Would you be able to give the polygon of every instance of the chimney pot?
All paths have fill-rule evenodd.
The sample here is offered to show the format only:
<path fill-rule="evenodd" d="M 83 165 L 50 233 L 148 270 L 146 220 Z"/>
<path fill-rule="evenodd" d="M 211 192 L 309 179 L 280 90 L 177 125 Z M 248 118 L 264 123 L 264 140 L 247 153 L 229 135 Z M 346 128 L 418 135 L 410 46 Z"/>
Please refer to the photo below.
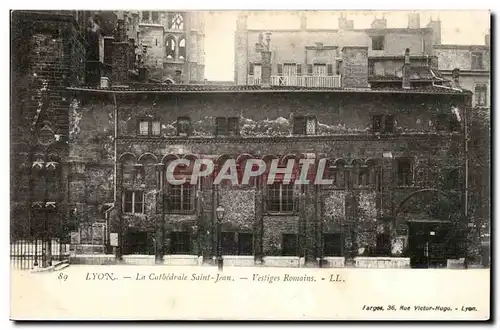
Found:
<path fill-rule="evenodd" d="M 420 27 L 420 14 L 418 13 L 410 13 L 408 16 L 408 28 L 411 29 L 419 29 Z"/>
<path fill-rule="evenodd" d="M 458 68 L 456 68 L 452 70 L 452 87 L 455 88 L 461 88 L 460 85 L 460 69 Z"/>
<path fill-rule="evenodd" d="M 306 30 L 307 28 L 307 18 L 306 14 L 302 14 L 300 18 L 300 27 L 302 30 Z"/>

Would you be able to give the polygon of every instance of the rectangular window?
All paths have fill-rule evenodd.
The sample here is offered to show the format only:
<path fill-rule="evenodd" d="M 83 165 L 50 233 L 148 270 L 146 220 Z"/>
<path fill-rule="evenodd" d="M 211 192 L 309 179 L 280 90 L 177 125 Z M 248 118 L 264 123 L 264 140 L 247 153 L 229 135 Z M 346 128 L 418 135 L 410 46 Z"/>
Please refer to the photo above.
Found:
<path fill-rule="evenodd" d="M 178 117 L 177 122 L 177 135 L 180 136 L 190 136 L 191 126 L 190 118 L 188 117 Z"/>
<path fill-rule="evenodd" d="M 484 69 L 483 64 L 483 54 L 480 52 L 472 52 L 471 55 L 471 69 L 474 70 L 482 70 Z"/>
<path fill-rule="evenodd" d="M 296 67 L 296 72 L 298 76 L 301 76 L 302 74 L 302 66 L 301 64 L 297 64 Z"/>
<path fill-rule="evenodd" d="M 172 254 L 189 254 L 190 252 L 190 236 L 188 232 L 171 232 L 171 248 Z"/>
<path fill-rule="evenodd" d="M 139 214 L 144 213 L 144 193 L 141 191 L 125 191 L 123 197 L 123 211 L 124 213 L 128 213 Z"/>
<path fill-rule="evenodd" d="M 157 136 L 159 136 L 161 133 L 161 126 L 159 121 L 155 121 L 151 122 L 151 134 Z"/>
<path fill-rule="evenodd" d="M 309 75 L 313 75 L 313 65 L 311 64 L 307 64 L 307 74 Z"/>
<path fill-rule="evenodd" d="M 217 136 L 238 135 L 240 134 L 239 125 L 239 118 L 237 117 L 228 117 L 230 118 L 222 117 L 216 117 L 216 134 Z"/>
<path fill-rule="evenodd" d="M 394 133 L 395 121 L 394 115 L 388 115 L 374 114 L 376 115 L 372 115 L 372 129 L 374 133 Z"/>
<path fill-rule="evenodd" d="M 297 68 L 296 64 L 284 64 L 283 69 L 283 75 L 287 77 L 292 77 L 297 75 Z"/>
<path fill-rule="evenodd" d="M 145 21 L 149 20 L 150 16 L 150 12 L 148 11 L 143 11 L 142 14 L 142 19 Z"/>
<path fill-rule="evenodd" d="M 332 76 L 333 74 L 333 65 L 331 64 L 327 64 L 327 72 L 328 76 Z"/>
<path fill-rule="evenodd" d="M 139 135 L 152 135 L 157 136 L 161 135 L 161 124 L 159 121 L 145 120 L 140 120 L 139 123 Z"/>
<path fill-rule="evenodd" d="M 317 120 L 315 116 L 294 116 L 293 127 L 293 134 L 298 135 L 315 135 L 317 131 Z"/>
<path fill-rule="evenodd" d="M 238 254 L 241 255 L 253 255 L 253 234 L 251 233 L 238 233 Z"/>
<path fill-rule="evenodd" d="M 382 125 L 383 115 L 373 115 L 372 118 L 372 127 L 374 132 L 382 132 Z"/>
<path fill-rule="evenodd" d="M 152 20 L 154 23 L 158 23 L 159 21 L 159 13 L 155 11 L 153 11 L 151 15 L 152 19 Z"/>
<path fill-rule="evenodd" d="M 358 178 L 357 182 L 358 186 L 365 187 L 369 185 L 369 172 L 368 167 L 360 167 L 358 170 Z"/>
<path fill-rule="evenodd" d="M 460 129 L 460 124 L 455 116 L 451 114 L 439 114 L 437 115 L 436 116 L 436 120 L 435 127 L 436 125 L 436 130 L 442 132 L 450 132 L 459 131 Z"/>
<path fill-rule="evenodd" d="M 140 135 L 149 135 L 149 121 L 140 121 L 139 126 L 139 131 Z"/>
<path fill-rule="evenodd" d="M 372 50 L 384 50 L 385 37 L 383 36 L 373 36 L 372 39 Z"/>
<path fill-rule="evenodd" d="M 261 64 L 255 64 L 254 67 L 254 72 L 253 74 L 255 78 L 260 79 L 262 76 L 262 68 Z"/>
<path fill-rule="evenodd" d="M 168 211 L 175 213 L 188 213 L 194 211 L 194 196 L 193 192 L 194 186 L 189 183 L 185 183 L 181 185 L 170 185 L 169 188 L 169 196 L 168 194 L 169 207 Z"/>
<path fill-rule="evenodd" d="M 339 233 L 328 233 L 323 235 L 323 255 L 328 257 L 329 256 L 342 256 L 343 247 L 341 234 Z"/>
<path fill-rule="evenodd" d="M 277 64 L 277 74 L 281 76 L 282 74 L 283 76 L 283 65 L 281 64 Z"/>
<path fill-rule="evenodd" d="M 487 106 L 487 86 L 485 85 L 476 85 L 475 88 L 474 93 L 475 105 L 478 106 Z"/>
<path fill-rule="evenodd" d="M 327 74 L 327 66 L 324 64 L 314 64 L 313 69 L 313 75 L 316 76 L 326 76 Z"/>
<path fill-rule="evenodd" d="M 413 184 L 413 165 L 411 159 L 407 158 L 397 158 L 396 161 L 397 180 L 399 186 L 409 186 Z"/>
<path fill-rule="evenodd" d="M 221 232 L 221 250 L 222 255 L 234 255 L 237 253 L 236 248 L 236 233 L 234 232 Z"/>
<path fill-rule="evenodd" d="M 268 185 L 267 210 L 269 212 L 285 213 L 289 213 L 294 211 L 294 184 L 273 183 L 272 185 Z"/>
<path fill-rule="evenodd" d="M 221 232 L 221 250 L 222 255 L 253 255 L 253 234 L 251 233 L 224 232 Z"/>
<path fill-rule="evenodd" d="M 298 243 L 297 245 L 298 235 L 296 234 L 283 234 L 282 239 L 282 255 L 285 256 L 297 256 L 298 254 Z"/>

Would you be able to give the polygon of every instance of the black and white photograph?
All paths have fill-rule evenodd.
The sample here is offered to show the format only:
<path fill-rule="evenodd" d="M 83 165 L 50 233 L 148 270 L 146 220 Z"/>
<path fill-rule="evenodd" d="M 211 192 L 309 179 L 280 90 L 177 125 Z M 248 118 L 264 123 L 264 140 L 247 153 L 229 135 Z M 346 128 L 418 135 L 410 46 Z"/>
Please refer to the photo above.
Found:
<path fill-rule="evenodd" d="M 490 12 L 486 10 L 223 10 L 143 9 L 139 10 L 10 10 L 10 219 L 11 319 L 141 318 L 150 319 L 340 319 L 355 320 L 405 318 L 460 320 L 489 320 L 489 283 L 491 259 L 491 134 Z M 309 290 L 306 300 L 329 290 L 349 290 L 371 274 L 377 279 L 392 276 L 382 288 L 366 284 L 366 296 L 355 303 L 338 301 L 340 312 L 301 306 L 296 293 Z M 95 303 L 107 295 L 117 303 L 129 286 L 135 289 L 138 309 L 127 307 L 128 313 L 95 308 L 86 313 L 72 295 L 85 290 Z M 164 314 L 143 313 L 142 294 L 173 290 L 182 287 L 171 306 L 166 297 Z M 256 307 L 245 312 L 228 309 L 233 304 L 253 304 L 253 296 L 274 292 L 283 292 L 281 305 L 291 298 L 296 312 L 285 312 L 274 294 L 266 311 Z M 400 280 L 407 277 L 427 281 L 423 289 L 413 288 L 414 302 L 392 293 L 393 303 L 380 294 L 385 286 L 406 289 L 414 285 Z M 222 303 L 228 308 L 209 314 L 196 304 L 216 304 L 217 290 L 232 297 Z M 192 290 L 202 295 L 190 311 L 173 311 L 188 306 Z M 461 276 L 477 276 L 477 291 L 464 284 Z M 236 296 L 238 289 L 250 291 L 248 300 Z M 68 304 L 63 310 L 55 310 L 56 298 Z"/>

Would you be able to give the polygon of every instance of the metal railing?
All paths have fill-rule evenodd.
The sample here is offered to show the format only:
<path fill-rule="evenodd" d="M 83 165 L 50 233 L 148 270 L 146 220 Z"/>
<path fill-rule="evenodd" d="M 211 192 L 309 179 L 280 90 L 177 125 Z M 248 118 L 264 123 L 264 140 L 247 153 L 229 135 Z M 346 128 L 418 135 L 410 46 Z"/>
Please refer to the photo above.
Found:
<path fill-rule="evenodd" d="M 312 75 L 290 76 L 280 76 L 275 75 L 271 76 L 270 85 L 275 86 L 288 86 L 311 87 L 335 88 L 339 88 L 342 86 L 341 77 L 340 75 L 326 76 Z M 261 77 L 255 77 L 250 75 L 248 78 L 248 85 L 260 85 L 262 81 Z"/>
<path fill-rule="evenodd" d="M 44 260 L 50 255 L 51 260 L 62 260 L 68 257 L 70 253 L 69 244 L 61 244 L 58 239 L 52 239 L 50 246 L 50 254 L 46 253 L 49 246 L 47 240 L 37 239 L 31 240 L 18 240 L 10 243 L 10 255 L 11 267 L 18 269 L 32 269 L 37 266 L 43 266 Z"/>

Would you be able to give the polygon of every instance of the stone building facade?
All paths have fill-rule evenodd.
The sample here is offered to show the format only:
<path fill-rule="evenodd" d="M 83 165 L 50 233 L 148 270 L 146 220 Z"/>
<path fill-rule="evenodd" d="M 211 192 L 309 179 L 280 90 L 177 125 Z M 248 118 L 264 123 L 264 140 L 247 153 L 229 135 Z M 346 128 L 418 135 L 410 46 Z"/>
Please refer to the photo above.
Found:
<path fill-rule="evenodd" d="M 65 92 L 68 85 L 84 84 L 85 80 L 86 17 L 84 12 L 62 11 L 45 12 L 27 11 L 12 11 L 11 16 L 11 155 L 11 242 L 31 239 L 42 240 L 50 244 L 52 238 L 63 238 L 65 233 L 69 232 L 68 221 L 70 211 L 67 207 L 67 197 L 68 171 L 67 157 L 69 149 L 68 140 L 70 133 L 68 115 L 70 100 Z M 50 245 L 47 249 L 51 251 Z"/>
<path fill-rule="evenodd" d="M 339 18 L 339 29 L 313 29 L 307 27 L 307 18 L 305 12 L 301 17 L 299 29 L 262 30 L 248 28 L 248 17 L 242 14 L 238 17 L 235 35 L 235 83 L 241 85 L 254 84 L 258 85 L 261 77 L 262 60 L 261 53 L 264 44 L 268 41 L 272 55 L 272 73 L 271 84 L 276 85 L 302 86 L 313 87 L 347 87 L 343 79 L 349 79 L 350 73 L 344 71 L 345 55 L 346 47 L 366 49 L 366 55 L 370 60 L 370 72 L 374 75 L 380 75 L 401 77 L 401 68 L 405 49 L 410 48 L 415 61 L 419 57 L 425 67 L 435 62 L 433 58 L 433 46 L 437 37 L 440 33 L 435 34 L 435 28 L 441 26 L 432 21 L 425 27 L 421 27 L 418 14 L 409 15 L 408 28 L 387 28 L 387 21 L 383 18 L 375 18 L 370 29 L 355 29 L 352 21 L 343 16 Z M 363 87 L 367 87 L 369 83 L 365 83 Z"/>
<path fill-rule="evenodd" d="M 134 40 L 136 45 L 146 49 L 145 66 L 148 70 L 149 78 L 162 82 L 168 81 L 178 83 L 200 83 L 204 81 L 204 13 L 193 11 L 178 12 L 170 11 L 121 11 L 116 13 L 117 17 L 124 20 L 124 24 L 128 40 Z"/>
<path fill-rule="evenodd" d="M 491 207 L 491 191 L 490 187 L 491 181 L 491 146 L 490 142 L 491 132 L 491 85 L 490 62 L 491 56 L 490 37 L 487 33 L 484 45 L 459 45 L 443 44 L 434 46 L 434 51 L 438 59 L 439 69 L 444 77 L 454 82 L 457 87 L 464 88 L 473 92 L 472 108 L 470 122 L 470 189 L 475 192 L 471 197 L 470 205 L 471 221 L 474 236 L 480 237 L 483 246 L 481 254 L 484 264 L 489 264 Z"/>

